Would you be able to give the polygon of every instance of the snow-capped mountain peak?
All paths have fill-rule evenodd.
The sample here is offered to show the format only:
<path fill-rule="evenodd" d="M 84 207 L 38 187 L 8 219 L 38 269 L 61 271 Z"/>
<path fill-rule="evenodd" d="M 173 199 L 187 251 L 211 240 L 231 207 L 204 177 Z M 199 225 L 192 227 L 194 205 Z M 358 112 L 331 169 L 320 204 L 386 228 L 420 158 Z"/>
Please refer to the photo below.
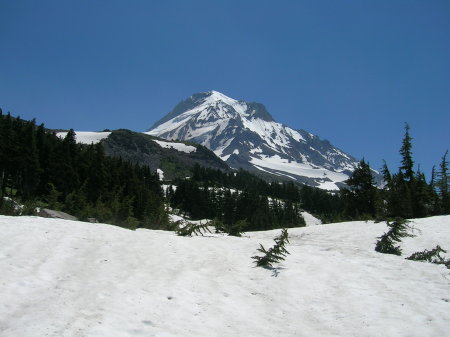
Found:
<path fill-rule="evenodd" d="M 213 90 L 210 91 L 205 94 L 208 94 L 209 95 L 205 101 L 210 103 L 213 102 L 217 102 L 219 101 L 224 102 L 230 105 L 234 105 L 232 104 L 238 103 L 238 101 L 223 94 L 217 91 Z"/>
<path fill-rule="evenodd" d="M 342 151 L 332 146 L 328 141 L 324 141 L 304 130 L 296 130 L 276 122 L 266 109 L 263 104 L 233 99 L 217 91 L 194 94 L 180 103 L 167 115 L 155 124 L 147 133 L 170 140 L 187 140 L 199 143 L 211 149 L 232 167 L 257 171 L 262 174 L 291 179 L 327 189 L 337 189 L 348 177 L 357 164 L 356 160 Z"/>

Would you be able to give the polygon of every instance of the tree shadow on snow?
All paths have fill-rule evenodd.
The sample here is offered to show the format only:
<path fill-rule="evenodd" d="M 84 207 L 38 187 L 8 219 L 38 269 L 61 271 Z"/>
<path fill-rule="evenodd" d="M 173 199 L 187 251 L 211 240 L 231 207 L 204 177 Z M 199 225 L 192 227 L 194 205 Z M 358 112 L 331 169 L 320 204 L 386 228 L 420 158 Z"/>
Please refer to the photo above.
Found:
<path fill-rule="evenodd" d="M 278 277 L 279 274 L 281 270 L 282 270 L 286 269 L 282 267 L 274 267 L 267 266 L 263 267 L 264 269 L 269 270 L 272 272 L 271 276 L 274 277 Z"/>

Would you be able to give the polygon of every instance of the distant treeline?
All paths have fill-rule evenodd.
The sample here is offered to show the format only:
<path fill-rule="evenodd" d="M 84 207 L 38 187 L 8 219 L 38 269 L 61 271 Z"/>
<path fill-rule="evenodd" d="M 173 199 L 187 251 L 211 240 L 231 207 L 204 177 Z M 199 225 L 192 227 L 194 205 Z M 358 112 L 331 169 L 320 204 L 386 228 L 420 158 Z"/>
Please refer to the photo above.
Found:
<path fill-rule="evenodd" d="M 362 160 L 347 182 L 348 189 L 332 192 L 291 182 L 268 182 L 255 175 L 243 170 L 228 172 L 194 165 L 189 178 L 174 181 L 164 194 L 157 174 L 145 166 L 135 165 L 119 158 L 104 155 L 102 144 L 89 145 L 77 144 L 73 130 L 69 131 L 63 140 L 42 125 L 36 126 L 35 121 L 26 121 L 3 114 L 0 109 L 0 214 L 17 213 L 8 197 L 25 205 L 24 213 L 32 213 L 36 205 L 64 211 L 83 219 L 94 218 L 100 221 L 130 228 L 142 227 L 151 228 L 170 228 L 167 205 L 192 219 L 212 218 L 228 227 L 239 224 L 241 230 L 258 230 L 305 225 L 299 210 L 305 210 L 317 216 L 326 222 L 367 219 L 380 219 L 398 217 L 408 218 L 450 213 L 450 204 L 447 153 L 443 156 L 438 169 L 433 169 L 432 179 L 428 183 L 422 172 L 414 170 L 411 139 L 407 125 L 401 149 L 402 163 L 396 173 L 391 173 L 385 163 L 383 168 L 384 184 L 382 188 L 376 187 L 369 164 Z"/>
<path fill-rule="evenodd" d="M 241 225 L 241 231 L 254 230 L 263 230 L 286 227 L 297 227 L 306 225 L 300 213 L 300 204 L 286 199 L 275 199 L 263 194 L 259 194 L 257 190 L 244 188 L 239 191 L 227 188 L 210 187 L 199 182 L 193 179 L 186 179 L 176 182 L 176 190 L 169 187 L 166 194 L 172 207 L 181 211 L 194 219 L 214 219 L 222 223 L 227 226 L 231 226 L 239 222 Z"/>
<path fill-rule="evenodd" d="M 247 221 L 248 229 L 258 228 L 263 229 L 270 228 L 304 226 L 304 220 L 299 214 L 300 210 L 306 210 L 327 219 L 336 219 L 343 210 L 342 201 L 338 194 L 334 194 L 317 188 L 299 185 L 293 182 L 268 182 L 253 174 L 243 170 L 239 170 L 235 172 L 224 172 L 220 170 L 202 167 L 195 164 L 191 177 L 187 179 L 180 179 L 173 182 L 177 188 L 167 190 L 167 197 L 170 201 L 172 207 L 181 210 L 196 219 L 215 218 L 229 225 L 243 220 Z"/>

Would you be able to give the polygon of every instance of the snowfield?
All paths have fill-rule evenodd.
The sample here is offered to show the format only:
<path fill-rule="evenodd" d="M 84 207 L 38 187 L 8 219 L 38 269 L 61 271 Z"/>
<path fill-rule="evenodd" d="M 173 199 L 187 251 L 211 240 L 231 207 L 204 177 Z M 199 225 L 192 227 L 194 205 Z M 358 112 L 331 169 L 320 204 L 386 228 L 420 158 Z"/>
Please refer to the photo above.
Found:
<path fill-rule="evenodd" d="M 289 173 L 295 175 L 313 178 L 322 178 L 323 182 L 319 180 L 319 188 L 329 190 L 339 190 L 339 187 L 334 183 L 339 182 L 343 182 L 349 178 L 346 174 L 327 170 L 329 169 L 315 167 L 308 163 L 306 164 L 294 162 L 282 158 L 278 155 L 272 156 L 263 156 L 257 157 L 251 156 L 249 161 L 252 165 L 261 170 L 267 172 L 264 168 L 273 170 L 280 175 L 287 176 L 294 180 L 295 178 L 285 173 Z"/>
<path fill-rule="evenodd" d="M 152 140 L 155 142 L 159 145 L 164 148 L 172 148 L 178 151 L 188 153 L 194 152 L 196 151 L 196 147 L 177 142 L 168 142 L 157 140 Z"/>
<path fill-rule="evenodd" d="M 385 232 L 387 227 L 382 223 L 353 222 L 289 229 L 291 243 L 287 247 L 291 254 L 277 269 L 256 268 L 251 258 L 261 242 L 268 249 L 279 231 L 249 233 L 241 238 L 210 235 L 203 237 L 179 237 L 171 232 L 144 230 L 131 231 L 108 225 L 32 217 L 14 217 L 0 216 L 0 337 L 71 336 L 96 336 L 100 337 L 131 336 L 189 337 L 240 336 L 244 337 L 305 336 L 354 336 L 358 337 L 377 336 L 449 336 L 450 318 L 450 271 L 442 266 L 405 260 L 401 257 L 377 253 L 373 250 L 376 238 Z M 405 238 L 403 245 L 404 256 L 439 244 L 445 249 L 450 249 L 450 215 L 414 220 L 416 238 Z"/>
<path fill-rule="evenodd" d="M 101 132 L 81 131 L 77 131 L 75 132 L 76 136 L 76 142 L 78 143 L 91 145 L 89 144 L 96 144 L 100 142 L 103 139 L 107 138 L 111 133 L 112 132 Z M 68 132 L 58 132 L 56 135 L 60 138 L 65 138 Z"/>

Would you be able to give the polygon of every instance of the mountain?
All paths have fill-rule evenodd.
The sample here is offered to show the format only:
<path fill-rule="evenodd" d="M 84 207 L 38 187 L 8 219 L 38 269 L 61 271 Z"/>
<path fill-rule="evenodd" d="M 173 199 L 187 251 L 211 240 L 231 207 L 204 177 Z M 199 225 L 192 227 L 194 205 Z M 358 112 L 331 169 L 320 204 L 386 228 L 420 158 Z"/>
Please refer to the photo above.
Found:
<path fill-rule="evenodd" d="M 231 167 L 236 169 L 241 168 L 268 176 L 286 179 L 290 179 L 313 186 L 331 190 L 335 190 L 344 185 L 344 181 L 349 177 L 358 163 L 356 159 L 335 147 L 326 140 L 322 140 L 318 137 L 304 130 L 296 130 L 275 121 L 263 104 L 236 100 L 216 91 L 195 94 L 180 103 L 169 113 L 150 128 L 146 133 L 169 140 L 179 140 L 195 142 L 205 146 L 211 150 Z"/>
<path fill-rule="evenodd" d="M 155 171 L 157 170 L 164 179 L 171 179 L 179 177 L 183 178 L 191 174 L 190 170 L 196 163 L 204 167 L 219 169 L 223 171 L 230 171 L 229 166 L 208 149 L 201 145 L 193 143 L 176 142 L 168 141 L 152 136 L 123 129 L 118 130 L 99 132 L 90 132 L 76 131 L 76 141 L 79 143 L 89 144 L 101 142 L 106 154 L 110 156 L 119 157 L 130 162 L 148 166 Z M 66 132 L 58 132 L 57 135 L 62 138 L 68 133 Z"/>

